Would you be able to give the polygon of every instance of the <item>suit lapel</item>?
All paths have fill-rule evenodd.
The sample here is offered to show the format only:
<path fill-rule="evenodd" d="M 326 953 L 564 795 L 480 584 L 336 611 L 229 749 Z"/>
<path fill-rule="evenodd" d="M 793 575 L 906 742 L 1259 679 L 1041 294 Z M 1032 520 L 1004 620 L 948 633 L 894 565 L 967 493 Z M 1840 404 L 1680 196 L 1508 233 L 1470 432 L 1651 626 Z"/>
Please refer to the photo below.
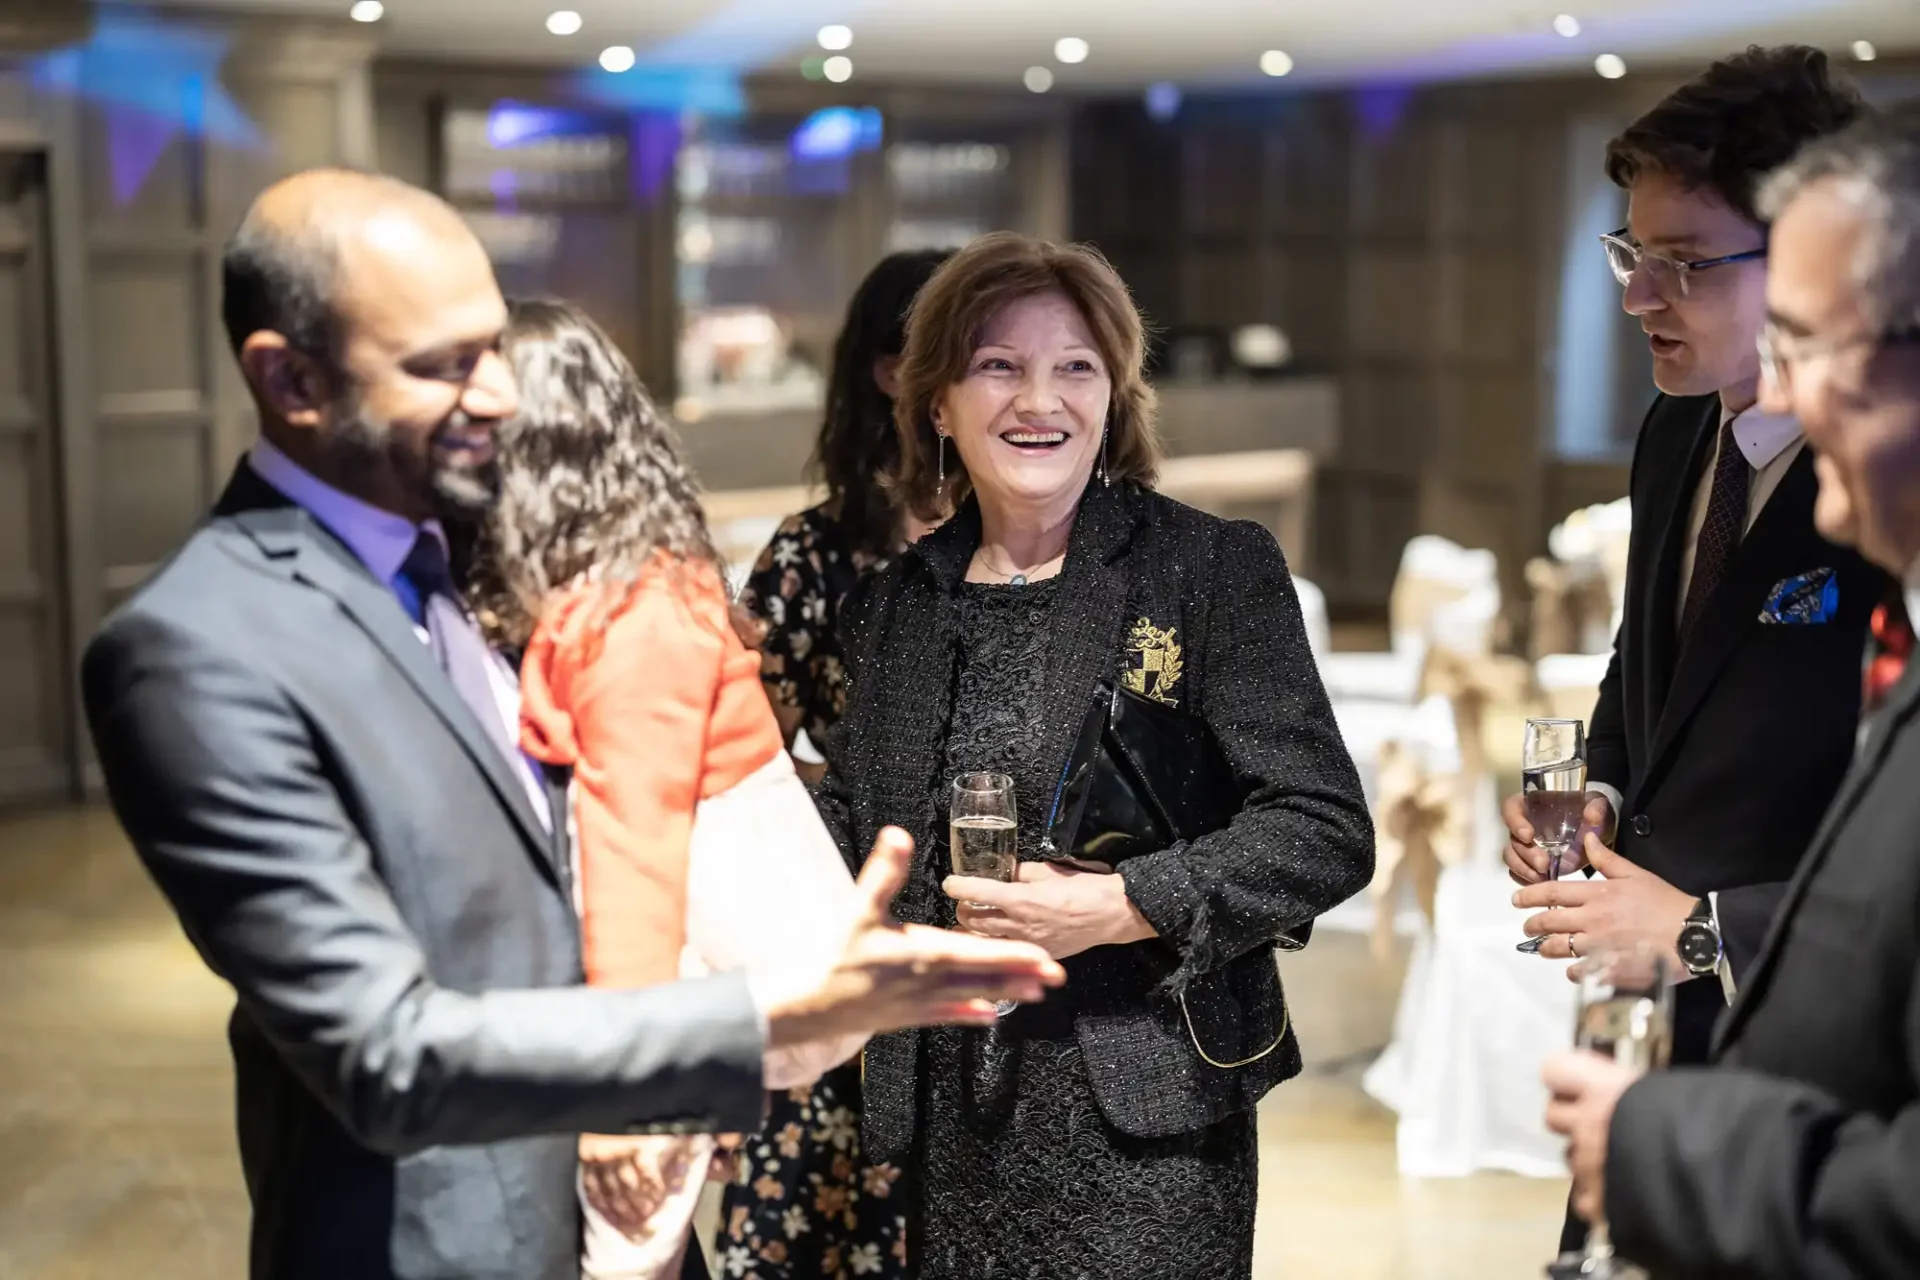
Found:
<path fill-rule="evenodd" d="M 1784 573 L 1813 566 L 1798 564 L 1812 538 L 1811 512 L 1817 489 L 1812 453 L 1803 449 L 1734 553 L 1723 581 L 1706 605 L 1680 658 L 1661 716 L 1649 762 L 1649 776 L 1657 775 L 1685 726 L 1750 628 L 1754 627 L 1771 589 Z M 1672 614 L 1665 618 L 1671 631 Z"/>
<path fill-rule="evenodd" d="M 932 923 L 940 872 L 928 862 L 939 841 L 939 797 L 948 780 L 940 775 L 946 728 L 951 715 L 956 658 L 953 584 L 978 541 L 978 512 L 970 505 L 903 555 L 899 568 L 903 583 L 888 607 L 890 616 L 874 617 L 868 634 L 886 639 L 887 651 L 863 653 L 857 676 L 858 680 L 885 680 L 889 672 L 910 673 L 914 686 L 932 695 L 910 699 L 911 714 L 901 714 L 899 704 L 885 692 L 849 698 L 863 714 L 847 721 L 841 736 L 846 753 L 861 761 L 849 773 L 886 783 L 858 802 L 869 806 L 862 838 L 871 838 L 883 821 L 906 828 L 915 840 L 914 869 L 895 904 L 895 915 L 910 923 Z"/>
<path fill-rule="evenodd" d="M 540 778 L 551 818 L 547 837 L 550 854 L 560 884 L 571 901 L 576 887 L 572 863 L 571 800 L 570 792 L 571 772 L 565 766 L 541 765 Z"/>
<path fill-rule="evenodd" d="M 1100 682 L 1117 683 L 1130 598 L 1127 568 L 1119 559 L 1133 529 L 1133 501 L 1129 491 L 1111 492 L 1102 487 L 1090 490 L 1077 519 L 1054 608 L 1056 623 L 1045 690 L 1038 758 L 1051 773 L 1065 766 Z M 1051 804 L 1051 795 L 1041 798 L 1041 812 Z"/>
<path fill-rule="evenodd" d="M 1716 1057 L 1731 1040 L 1750 1010 L 1761 998 L 1773 972 L 1792 919 L 1865 788 L 1876 778 L 1899 728 L 1920 710 L 1920 661 L 1910 662 L 1888 699 L 1886 706 L 1867 719 L 1860 749 L 1817 830 L 1772 921 L 1764 943 L 1728 1014 L 1723 1018 L 1715 1036 L 1713 1052 Z"/>
<path fill-rule="evenodd" d="M 550 851 L 552 839 L 539 821 L 512 762 L 503 756 L 417 635 L 396 597 L 343 545 L 308 515 L 243 468 L 222 505 L 222 513 L 253 537 L 271 559 L 284 563 L 293 578 L 331 597 L 405 677 L 479 765 L 547 873 L 559 882 Z M 261 490 L 278 501 L 263 503 Z"/>

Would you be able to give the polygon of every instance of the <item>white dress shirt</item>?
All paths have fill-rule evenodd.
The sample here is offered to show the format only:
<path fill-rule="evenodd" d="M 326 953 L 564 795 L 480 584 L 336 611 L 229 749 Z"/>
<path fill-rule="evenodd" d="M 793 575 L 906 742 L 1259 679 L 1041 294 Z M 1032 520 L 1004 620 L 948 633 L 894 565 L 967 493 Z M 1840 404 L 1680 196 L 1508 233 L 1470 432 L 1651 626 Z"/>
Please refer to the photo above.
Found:
<path fill-rule="evenodd" d="M 1756 406 L 1731 417 L 1733 438 L 1751 469 L 1746 517 L 1741 535 L 1750 532 L 1761 511 L 1806 443 L 1798 421 L 1790 416 L 1764 414 Z M 1683 546 L 1674 613 L 1676 629 L 1684 610 L 1696 558 L 1698 539 L 1705 522 L 1710 501 L 1712 480 L 1724 434 L 1716 436 L 1715 444 L 1698 483 L 1690 513 L 1687 538 Z M 1721 426 L 1723 433 L 1730 416 L 1723 409 Z"/>
<path fill-rule="evenodd" d="M 421 533 L 430 533 L 445 545 L 445 533 L 436 521 L 420 525 L 359 500 L 318 479 L 265 440 L 257 438 L 248 455 L 248 464 L 266 483 L 304 509 L 345 544 L 382 583 L 392 585 Z M 487 669 L 495 706 L 510 742 L 520 741 L 520 696 L 516 674 L 497 653 Z M 541 767 L 521 754 L 518 772 L 540 823 L 551 831 L 552 811 Z M 427 629 L 416 622 L 413 630 L 423 644 L 431 644 Z"/>
<path fill-rule="evenodd" d="M 1920 619 L 1920 560 L 1916 560 L 1909 568 L 1903 579 L 1903 599 L 1908 612 L 1909 620 Z"/>

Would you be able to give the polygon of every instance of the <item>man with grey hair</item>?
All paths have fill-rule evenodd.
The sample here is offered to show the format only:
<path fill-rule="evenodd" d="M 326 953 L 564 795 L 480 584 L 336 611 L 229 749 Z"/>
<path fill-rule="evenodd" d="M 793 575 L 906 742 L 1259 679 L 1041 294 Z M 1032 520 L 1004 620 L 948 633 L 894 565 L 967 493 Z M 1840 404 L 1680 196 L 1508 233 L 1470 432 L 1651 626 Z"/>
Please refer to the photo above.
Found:
<path fill-rule="evenodd" d="M 1876 610 L 1863 678 L 1863 721 L 1855 760 L 1794 878 L 1762 952 L 1718 1032 L 1712 1064 L 1635 1078 L 1627 1069 L 1588 1053 L 1564 1054 L 1547 1063 L 1550 1126 L 1569 1137 L 1577 1211 L 1609 1223 L 1615 1248 L 1656 1275 L 1835 1280 L 1920 1275 L 1920 834 L 1920 663 L 1908 664 L 1920 602 L 1920 101 L 1863 121 L 1808 148 L 1764 186 L 1761 212 L 1772 224 L 1763 351 L 1767 404 L 1797 416 L 1817 457 L 1819 531 L 1891 572 L 1903 585 Z"/>

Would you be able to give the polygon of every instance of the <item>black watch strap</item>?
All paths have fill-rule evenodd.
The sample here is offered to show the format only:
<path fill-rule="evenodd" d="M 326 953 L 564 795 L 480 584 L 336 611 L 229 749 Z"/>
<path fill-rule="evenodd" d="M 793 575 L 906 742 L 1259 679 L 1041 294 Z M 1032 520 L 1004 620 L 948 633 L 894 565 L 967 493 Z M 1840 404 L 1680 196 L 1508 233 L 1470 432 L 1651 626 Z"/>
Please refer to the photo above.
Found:
<path fill-rule="evenodd" d="M 1677 943 L 1680 956 L 1690 974 L 1696 977 L 1703 977 L 1717 971 L 1724 956 L 1723 944 L 1709 899 L 1703 897 L 1698 899 L 1682 927 Z"/>

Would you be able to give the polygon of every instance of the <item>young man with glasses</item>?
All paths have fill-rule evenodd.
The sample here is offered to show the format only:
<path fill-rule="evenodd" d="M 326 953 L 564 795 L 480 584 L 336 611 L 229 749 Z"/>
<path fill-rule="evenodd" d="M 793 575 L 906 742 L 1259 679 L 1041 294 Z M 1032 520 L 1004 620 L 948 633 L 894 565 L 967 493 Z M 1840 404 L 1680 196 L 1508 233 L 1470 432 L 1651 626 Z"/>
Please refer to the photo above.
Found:
<path fill-rule="evenodd" d="M 1600 833 L 1588 875 L 1544 884 L 1546 866 L 1516 796 L 1507 802 L 1508 862 L 1542 956 L 1566 960 L 1600 942 L 1642 941 L 1663 949 L 1684 981 L 1676 995 L 1675 1062 L 1704 1062 L 1714 1023 L 1763 940 L 1771 914 L 1851 758 L 1859 706 L 1859 667 L 1868 619 L 1886 580 L 1855 554 L 1827 543 L 1814 528 L 1814 466 L 1793 416 L 1758 405 L 1768 230 L 1754 203 L 1757 183 L 1811 140 L 1837 132 L 1865 112 L 1857 94 L 1834 78 L 1822 51 L 1793 46 L 1751 50 L 1716 64 L 1651 109 L 1608 146 L 1607 174 L 1628 193 L 1628 226 L 1602 240 L 1628 310 L 1647 333 L 1658 396 L 1638 436 L 1630 487 L 1633 517 L 1623 620 L 1589 729 L 1590 824 Z"/>
<path fill-rule="evenodd" d="M 1920 1275 L 1920 863 L 1914 835 L 1920 819 L 1920 674 L 1909 617 L 1920 605 L 1920 102 L 1913 102 L 1812 145 L 1762 187 L 1761 211 L 1773 221 L 1763 406 L 1795 414 L 1804 427 L 1819 483 L 1814 518 L 1821 532 L 1904 580 L 1876 612 L 1874 649 L 1862 677 L 1865 718 L 1853 764 L 1802 861 L 1766 943 L 1718 1034 L 1711 1066 L 1656 1072 L 1642 1079 L 1598 1054 L 1564 1053 L 1547 1063 L 1550 1126 L 1569 1137 L 1575 1204 L 1586 1217 L 1605 1216 L 1616 1249 L 1660 1277 L 1876 1279 Z"/>

